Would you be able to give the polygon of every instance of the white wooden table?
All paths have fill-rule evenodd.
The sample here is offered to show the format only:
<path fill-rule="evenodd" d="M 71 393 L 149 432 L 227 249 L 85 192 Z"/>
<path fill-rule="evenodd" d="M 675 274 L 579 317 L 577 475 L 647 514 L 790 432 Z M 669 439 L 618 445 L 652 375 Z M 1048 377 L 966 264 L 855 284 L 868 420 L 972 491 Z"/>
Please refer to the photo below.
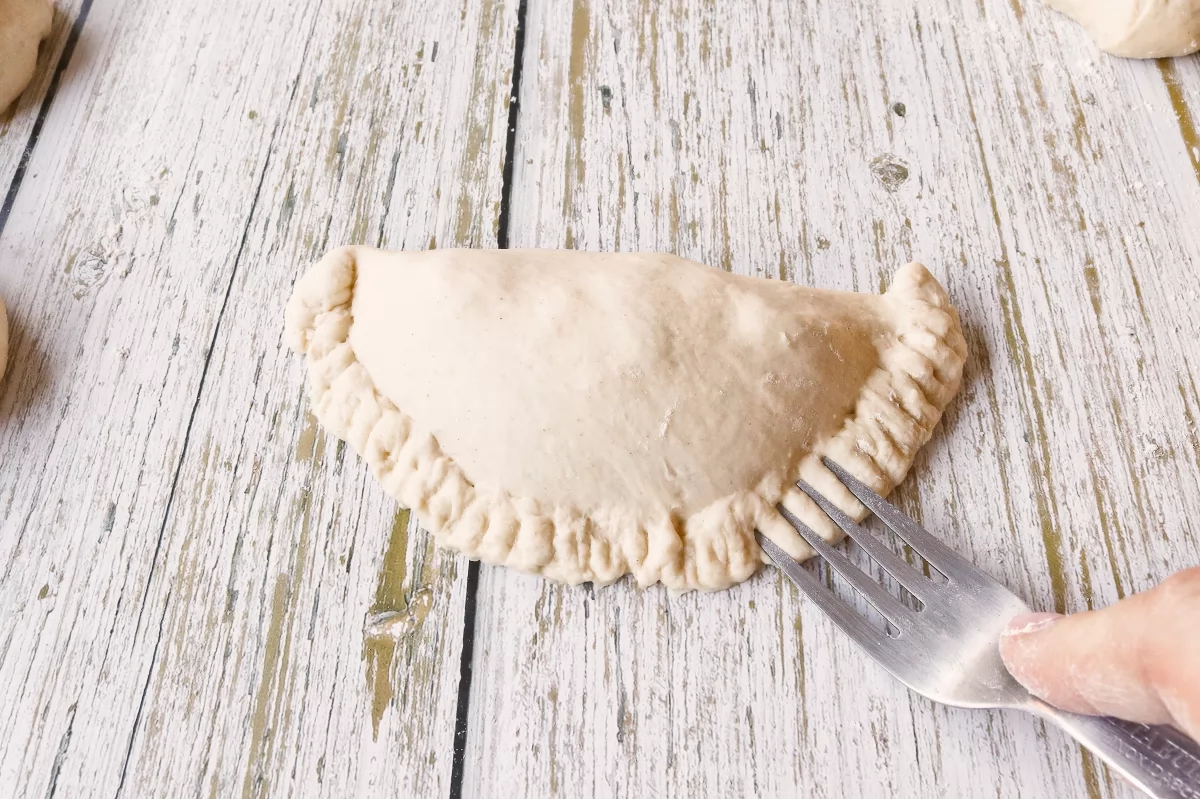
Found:
<path fill-rule="evenodd" d="M 943 280 L 961 311 L 971 351 L 965 387 L 898 494 L 900 504 L 1038 607 L 1073 611 L 1114 601 L 1200 559 L 1200 59 L 1135 63 L 1102 56 L 1073 24 L 1030 0 L 884 2 L 553 0 L 295 0 L 61 0 L 35 83 L 0 124 L 0 292 L 10 307 L 13 352 L 0 391 L 0 796 L 831 797 L 1111 797 L 1131 794 L 1060 733 L 1022 715 L 948 710 L 909 693 L 863 657 L 771 569 L 727 593 L 673 597 L 663 590 L 565 588 L 442 553 L 375 483 L 357 457 L 319 430 L 308 410 L 303 361 L 281 347 L 282 309 L 293 282 L 325 249 L 347 242 L 396 248 L 522 246 L 668 250 L 730 270 L 832 288 L 877 291 L 904 260 L 921 259 Z M 364 638 L 363 618 L 381 611 L 400 613 L 396 640 Z"/>

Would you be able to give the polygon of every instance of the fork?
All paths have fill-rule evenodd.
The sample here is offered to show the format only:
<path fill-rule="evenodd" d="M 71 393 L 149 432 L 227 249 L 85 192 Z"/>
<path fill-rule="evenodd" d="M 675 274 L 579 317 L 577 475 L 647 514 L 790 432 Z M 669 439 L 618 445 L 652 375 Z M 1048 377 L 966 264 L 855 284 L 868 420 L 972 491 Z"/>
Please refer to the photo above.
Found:
<path fill-rule="evenodd" d="M 805 482 L 796 484 L 852 539 L 901 586 L 922 603 L 919 611 L 907 606 L 781 505 L 777 509 L 820 556 L 889 622 L 889 631 L 879 630 L 765 536 L 757 532 L 757 540 L 770 559 L 861 648 L 907 687 L 937 702 L 959 707 L 1016 709 L 1031 712 L 1058 725 L 1145 793 L 1160 799 L 1200 799 L 1200 745 L 1172 727 L 1139 724 L 1111 718 L 1080 715 L 1059 710 L 1034 697 L 1009 674 L 999 655 L 998 641 L 1010 618 L 1030 610 L 1024 602 L 1000 583 L 950 549 L 891 504 L 828 458 L 823 462 L 846 487 L 890 529 L 947 579 L 943 584 L 929 579 Z"/>

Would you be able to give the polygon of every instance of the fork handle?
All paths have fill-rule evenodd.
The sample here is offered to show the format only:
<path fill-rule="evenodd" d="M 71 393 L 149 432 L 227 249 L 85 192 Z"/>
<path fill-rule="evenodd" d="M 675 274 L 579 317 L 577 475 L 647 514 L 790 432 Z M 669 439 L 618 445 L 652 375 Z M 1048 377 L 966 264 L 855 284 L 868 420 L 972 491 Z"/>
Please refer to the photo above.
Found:
<path fill-rule="evenodd" d="M 1200 744 L 1173 728 L 1164 726 L 1152 726 L 1105 717 L 1079 715 L 1054 708 L 1034 698 L 1028 710 L 1055 723 L 1102 759 L 1105 763 L 1147 794 L 1158 799 L 1200 799 Z"/>

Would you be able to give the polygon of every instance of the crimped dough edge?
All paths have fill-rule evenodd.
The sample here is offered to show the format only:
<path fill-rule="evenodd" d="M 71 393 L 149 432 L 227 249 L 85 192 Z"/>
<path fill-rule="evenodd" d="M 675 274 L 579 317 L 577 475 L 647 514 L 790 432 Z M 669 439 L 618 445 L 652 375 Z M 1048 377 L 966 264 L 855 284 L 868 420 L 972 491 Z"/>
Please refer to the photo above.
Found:
<path fill-rule="evenodd" d="M 502 565 L 572 584 L 588 581 L 608 585 L 629 572 L 643 588 L 659 581 L 673 591 L 722 589 L 751 577 L 766 559 L 753 535 L 756 528 L 799 560 L 813 555 L 775 508 L 779 501 L 826 539 L 834 540 L 842 534 L 805 494 L 794 488 L 762 486 L 720 499 L 687 518 L 639 519 L 629 510 L 607 509 L 589 513 L 495 490 L 477 489 L 431 435 L 380 392 L 349 344 L 358 247 L 342 247 L 327 254 L 298 281 L 286 310 L 286 344 L 307 358 L 313 411 L 323 426 L 358 452 L 386 491 L 414 512 L 438 543 L 493 565 Z M 857 521 L 868 513 L 820 461 L 827 456 L 883 495 L 903 479 L 918 449 L 928 440 L 945 407 L 959 388 L 966 349 L 957 314 L 943 289 L 921 263 L 911 263 L 899 269 L 884 297 L 892 308 L 897 340 L 880 355 L 881 366 L 867 379 L 854 411 L 837 434 L 820 443 L 800 463 L 794 478 L 809 483 Z"/>

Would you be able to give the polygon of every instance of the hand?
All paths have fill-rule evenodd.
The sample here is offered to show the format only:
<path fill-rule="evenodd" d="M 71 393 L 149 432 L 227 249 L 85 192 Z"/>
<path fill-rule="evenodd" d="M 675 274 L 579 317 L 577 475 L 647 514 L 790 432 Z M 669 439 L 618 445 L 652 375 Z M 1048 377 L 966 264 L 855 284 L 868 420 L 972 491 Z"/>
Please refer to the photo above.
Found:
<path fill-rule="evenodd" d="M 1106 715 L 1149 724 L 1171 724 L 1200 741 L 1200 566 L 1177 573 L 1153 589 L 1129 597 L 1106 609 L 1064 616 L 1044 613 L 1024 615 L 1012 620 L 1000 641 L 1000 653 L 1008 669 L 1032 694 L 1064 710 L 1093 715 Z"/>

